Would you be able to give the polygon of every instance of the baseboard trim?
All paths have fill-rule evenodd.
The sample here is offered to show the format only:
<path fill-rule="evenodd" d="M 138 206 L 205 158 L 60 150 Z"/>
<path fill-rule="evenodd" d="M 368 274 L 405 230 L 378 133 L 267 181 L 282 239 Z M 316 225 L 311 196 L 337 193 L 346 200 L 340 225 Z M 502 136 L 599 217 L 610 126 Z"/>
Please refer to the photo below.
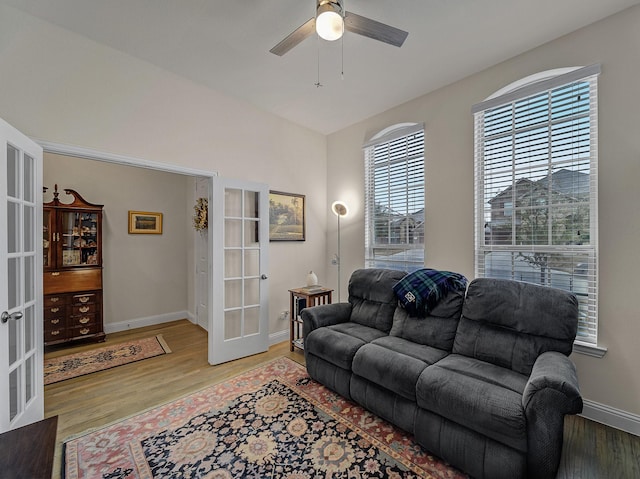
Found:
<path fill-rule="evenodd" d="M 584 399 L 583 411 L 581 416 L 594 421 L 629 433 L 640 437 L 640 416 L 593 401 Z"/>
<path fill-rule="evenodd" d="M 189 313 L 186 311 L 178 311 L 171 313 L 166 313 L 158 315 L 132 319 L 114 323 L 107 323 L 104 325 L 105 333 L 109 334 L 122 331 L 165 323 L 182 319 L 189 318 Z"/>
<path fill-rule="evenodd" d="M 159 315 L 140 318 L 114 323 L 109 323 L 104 325 L 105 333 L 109 334 L 127 330 L 160 324 L 183 319 L 187 319 L 196 325 L 194 314 L 187 311 L 179 311 L 172 313 L 167 313 Z M 283 330 L 269 334 L 269 347 L 289 340 L 289 330 Z"/>
<path fill-rule="evenodd" d="M 284 330 L 272 333 L 269 334 L 269 346 L 273 346 L 279 343 L 290 340 L 289 339 L 289 330 L 287 329 L 288 330 Z"/>

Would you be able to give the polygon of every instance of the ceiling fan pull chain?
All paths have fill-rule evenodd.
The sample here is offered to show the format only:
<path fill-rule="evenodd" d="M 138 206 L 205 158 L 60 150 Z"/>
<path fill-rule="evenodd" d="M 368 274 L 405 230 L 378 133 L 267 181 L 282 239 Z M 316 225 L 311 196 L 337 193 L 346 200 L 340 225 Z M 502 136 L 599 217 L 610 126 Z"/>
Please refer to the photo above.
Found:
<path fill-rule="evenodd" d="M 323 86 L 320 81 L 320 40 L 318 36 L 317 41 L 317 81 L 314 85 L 318 88 Z"/>
<path fill-rule="evenodd" d="M 342 26 L 343 30 L 343 34 L 341 38 L 341 79 L 344 80 L 344 37 L 345 15 L 346 10 L 345 5 L 345 1 L 343 1 L 342 4 L 342 12 L 341 12 L 343 19 Z"/>
<path fill-rule="evenodd" d="M 344 34 L 341 39 L 341 79 L 344 80 Z"/>

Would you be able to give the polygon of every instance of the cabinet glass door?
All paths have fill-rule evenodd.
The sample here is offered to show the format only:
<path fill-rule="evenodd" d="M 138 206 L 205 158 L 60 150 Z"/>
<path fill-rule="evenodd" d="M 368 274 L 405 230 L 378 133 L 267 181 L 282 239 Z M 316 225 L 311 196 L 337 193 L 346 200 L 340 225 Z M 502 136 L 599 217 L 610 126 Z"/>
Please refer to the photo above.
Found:
<path fill-rule="evenodd" d="M 45 269 L 53 267 L 54 261 L 53 253 L 55 250 L 54 246 L 55 244 L 55 239 L 52 235 L 54 230 L 52 223 L 53 216 L 51 211 L 45 210 L 43 213 L 43 233 L 42 237 L 43 245 L 43 266 Z"/>
<path fill-rule="evenodd" d="M 80 222 L 79 227 L 80 239 L 79 243 L 80 247 L 80 264 L 93 265 L 99 264 L 98 251 L 99 251 L 98 244 L 98 214 L 85 212 L 80 214 Z"/>
<path fill-rule="evenodd" d="M 58 266 L 76 266 L 81 264 L 80 234 L 79 223 L 80 214 L 75 212 L 62 212 L 60 244 L 61 244 L 61 264 Z"/>

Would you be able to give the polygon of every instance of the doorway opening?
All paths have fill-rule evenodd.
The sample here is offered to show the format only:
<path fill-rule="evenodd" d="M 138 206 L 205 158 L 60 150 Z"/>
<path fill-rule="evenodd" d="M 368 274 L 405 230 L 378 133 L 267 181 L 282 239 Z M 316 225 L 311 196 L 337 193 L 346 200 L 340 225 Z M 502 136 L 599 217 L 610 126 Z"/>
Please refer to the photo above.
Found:
<path fill-rule="evenodd" d="M 96 150 L 42 141 L 37 142 L 43 147 L 45 177 L 60 182 L 59 175 L 48 174 L 47 159 L 84 160 L 101 163 L 104 171 L 119 171 L 118 166 L 124 167 L 122 174 L 134 172 L 140 183 L 144 183 L 144 170 L 148 170 L 152 180 L 160 182 L 160 188 L 166 190 L 155 194 L 156 202 L 141 208 L 140 203 L 146 195 L 132 194 L 133 187 L 128 191 L 118 187 L 117 173 L 111 177 L 113 194 L 121 197 L 111 225 L 114 236 L 119 234 L 123 244 L 140 251 L 139 259 L 134 252 L 127 253 L 127 260 L 119 259 L 119 264 L 135 262 L 146 264 L 167 261 L 171 254 L 171 248 L 157 258 L 142 257 L 149 238 L 127 235 L 126 226 L 119 224 L 126 219 L 126 210 L 147 209 L 161 210 L 163 206 L 152 206 L 163 201 L 164 209 L 171 206 L 170 196 L 172 188 L 170 183 L 165 183 L 165 177 L 180 182 L 180 177 L 184 178 L 184 197 L 179 199 L 184 206 L 182 215 L 175 211 L 173 225 L 168 225 L 165 219 L 165 233 L 169 232 L 168 228 L 182 232 L 189 230 L 193 211 L 192 206 L 200 197 L 210 201 L 213 178 L 218 174 L 213 171 L 201 170 L 108 153 Z M 120 307 L 121 296 L 129 291 L 115 288 L 114 297 L 105 303 L 105 333 L 111 333 L 176 320 L 181 313 L 185 313 L 188 319 L 208 331 L 211 323 L 209 303 L 212 280 L 210 254 L 211 246 L 209 235 L 200 233 L 191 228 L 193 235 L 186 235 L 186 242 L 168 238 L 168 234 L 154 240 L 172 241 L 179 256 L 186 256 L 185 275 L 188 283 L 185 287 L 188 294 L 187 304 L 179 310 L 171 309 L 165 314 L 158 313 L 157 309 L 151 314 L 144 314 L 143 309 L 138 312 L 132 304 L 127 311 L 119 311 L 118 317 L 106 311 L 109 303 L 116 309 Z M 117 243 L 113 240 L 105 258 L 105 267 L 109 268 L 109 260 L 119 256 Z M 145 291 L 145 279 L 142 275 L 138 280 L 140 293 Z M 155 274 L 172 276 L 171 271 L 158 269 Z M 156 300 L 161 303 L 164 299 L 162 291 L 156 291 Z M 74 187 L 60 184 L 61 188 Z M 131 205 L 127 201 L 127 197 L 131 197 Z M 165 289 L 169 283 L 164 280 Z M 105 287 L 109 282 L 105 277 Z M 87 191 L 85 195 L 90 196 L 91 192 Z M 149 275 L 153 280 L 153 271 Z M 141 184 L 140 188 L 149 187 Z M 113 262 L 112 270 L 116 268 Z"/>

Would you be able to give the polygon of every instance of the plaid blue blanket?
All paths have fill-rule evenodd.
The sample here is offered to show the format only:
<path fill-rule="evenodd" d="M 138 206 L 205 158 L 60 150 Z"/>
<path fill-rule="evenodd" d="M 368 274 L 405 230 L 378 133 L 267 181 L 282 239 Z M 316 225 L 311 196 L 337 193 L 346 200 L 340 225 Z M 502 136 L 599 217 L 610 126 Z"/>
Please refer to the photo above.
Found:
<path fill-rule="evenodd" d="M 393 289 L 401 305 L 413 316 L 425 316 L 443 298 L 451 291 L 466 291 L 467 280 L 463 275 L 453 272 L 430 269 L 421 269 L 408 274 L 394 285 Z"/>

